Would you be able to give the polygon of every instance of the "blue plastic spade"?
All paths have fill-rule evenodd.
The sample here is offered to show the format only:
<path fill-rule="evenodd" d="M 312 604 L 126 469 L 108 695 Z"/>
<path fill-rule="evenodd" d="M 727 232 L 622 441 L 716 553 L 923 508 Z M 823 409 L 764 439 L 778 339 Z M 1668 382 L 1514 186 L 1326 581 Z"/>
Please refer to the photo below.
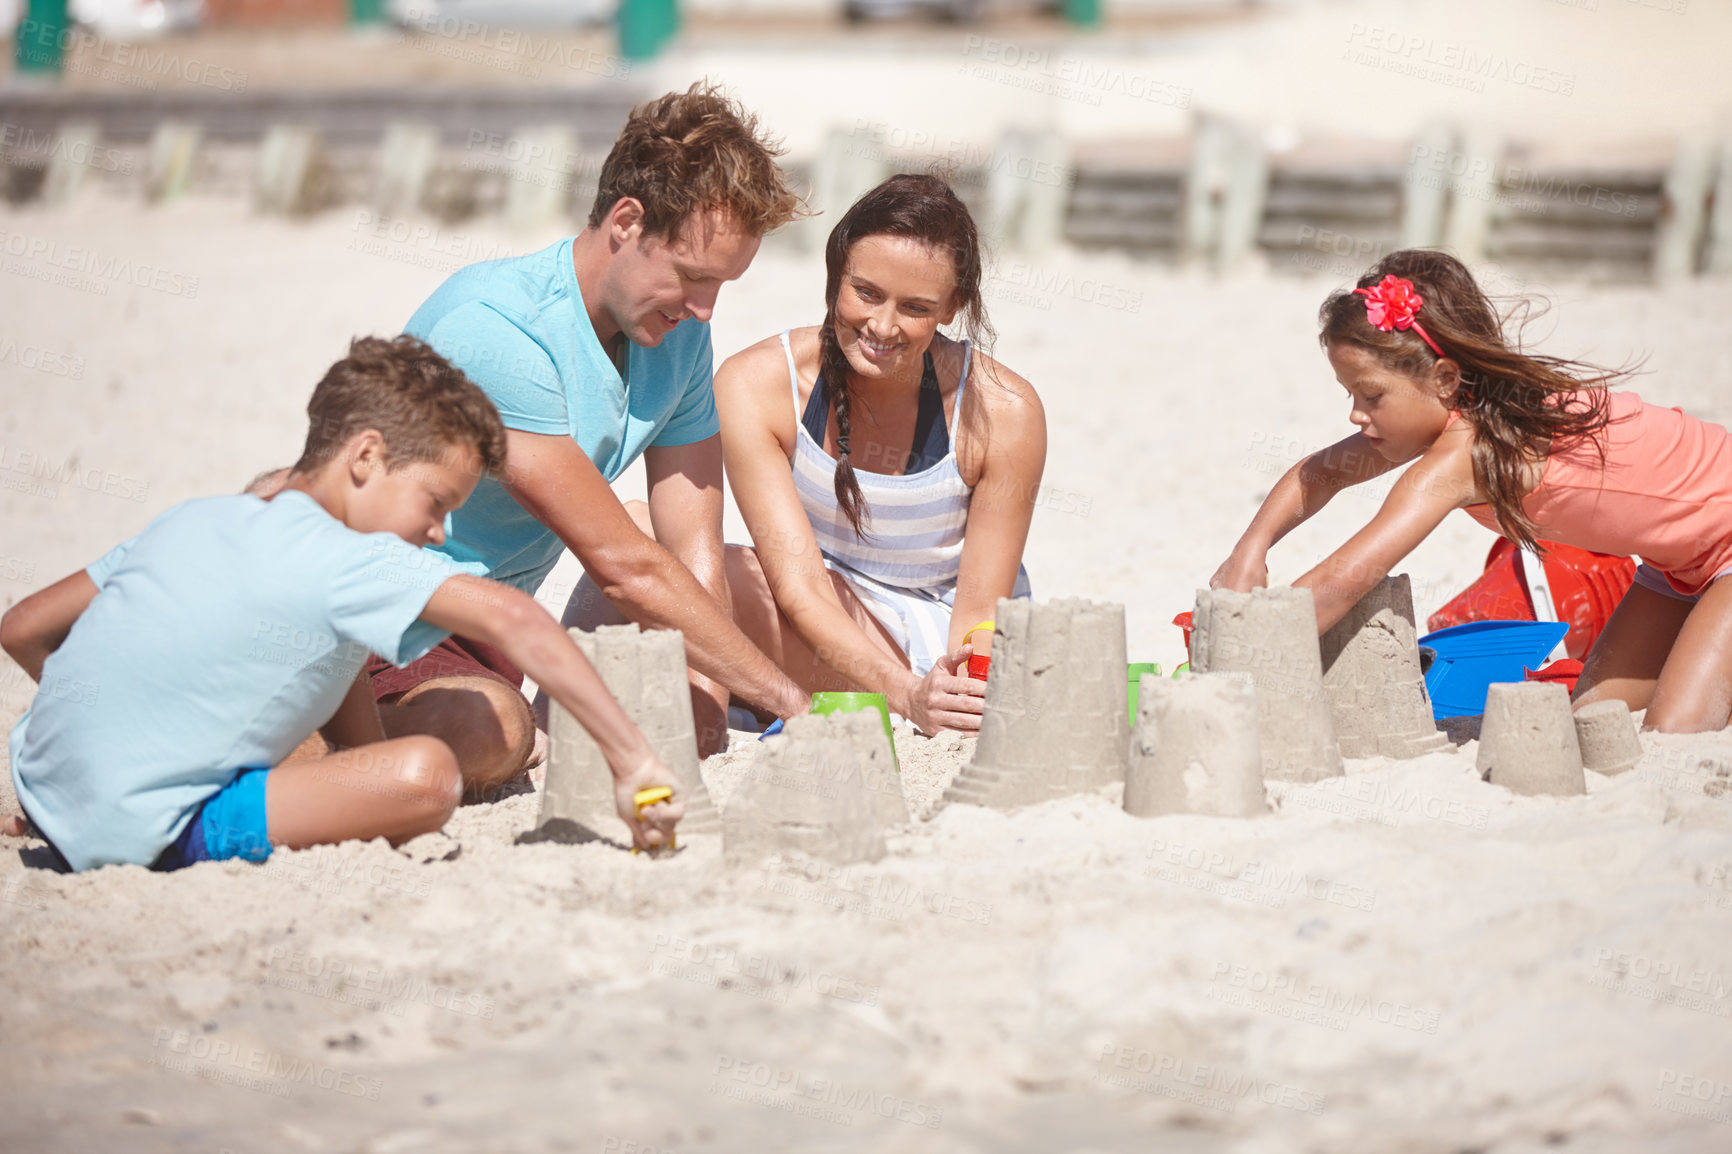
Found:
<path fill-rule="evenodd" d="M 1527 668 L 1538 668 L 1568 632 L 1567 623 L 1511 620 L 1503 621 L 1477 621 L 1441 630 L 1419 639 L 1419 644 L 1436 653 L 1424 675 L 1435 718 L 1483 714 L 1489 686 L 1494 683 L 1523 681 Z"/>

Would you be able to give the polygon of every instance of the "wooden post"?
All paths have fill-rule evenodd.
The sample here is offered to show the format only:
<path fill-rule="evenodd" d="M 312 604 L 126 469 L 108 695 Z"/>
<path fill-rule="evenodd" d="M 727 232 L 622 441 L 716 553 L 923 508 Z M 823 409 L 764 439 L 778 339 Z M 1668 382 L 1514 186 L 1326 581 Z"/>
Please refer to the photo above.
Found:
<path fill-rule="evenodd" d="M 48 206 L 65 206 L 74 200 L 83 184 L 94 152 L 100 142 L 100 127 L 94 122 L 75 121 L 61 125 L 49 160 L 41 198 Z"/>
<path fill-rule="evenodd" d="M 1424 128 L 1411 147 L 1402 196 L 1402 212 L 1399 235 L 1399 248 L 1435 248 L 1443 241 L 1445 216 L 1451 177 L 1449 169 L 1456 136 L 1447 125 L 1433 124 Z"/>
<path fill-rule="evenodd" d="M 302 215 L 315 210 L 319 198 L 322 163 L 322 147 L 318 130 L 310 127 L 278 124 L 269 128 L 260 149 L 256 205 L 261 212 L 286 215 Z"/>
<path fill-rule="evenodd" d="M 1713 149 L 1705 137 L 1691 136 L 1680 141 L 1664 183 L 1662 211 L 1656 245 L 1654 270 L 1656 278 L 1663 281 L 1686 278 L 1696 273 L 1707 226 L 1707 200 L 1714 176 Z"/>
<path fill-rule="evenodd" d="M 1220 272 L 1231 272 L 1241 267 L 1255 248 L 1267 199 L 1269 183 L 1269 167 L 1267 154 L 1260 139 L 1247 129 L 1240 128 L 1231 134 L 1227 160 L 1225 192 L 1220 211 L 1216 266 Z"/>
<path fill-rule="evenodd" d="M 1484 259 L 1495 200 L 1497 176 L 1503 148 L 1501 137 L 1490 132 L 1473 132 L 1463 141 L 1464 172 L 1451 181 L 1451 196 L 1443 238 L 1444 247 L 1449 249 L 1462 261 L 1472 263 Z"/>
<path fill-rule="evenodd" d="M 378 217 L 397 218 L 420 210 L 428 179 L 438 154 L 439 132 L 430 125 L 394 121 L 386 127 L 379 153 L 377 177 L 369 206 Z"/>
<path fill-rule="evenodd" d="M 1713 206 L 1709 224 L 1709 244 L 1706 269 L 1709 274 L 1722 276 L 1732 274 L 1732 123 L 1722 128 L 1719 139 L 1718 176 L 1713 197 Z"/>

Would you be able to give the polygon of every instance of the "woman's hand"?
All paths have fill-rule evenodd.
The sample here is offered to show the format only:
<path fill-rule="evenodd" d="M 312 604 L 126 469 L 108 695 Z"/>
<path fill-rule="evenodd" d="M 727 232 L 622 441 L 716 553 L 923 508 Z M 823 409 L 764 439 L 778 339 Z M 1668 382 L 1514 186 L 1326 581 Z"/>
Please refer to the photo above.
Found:
<path fill-rule="evenodd" d="M 1267 586 L 1268 576 L 1265 550 L 1242 547 L 1237 547 L 1210 579 L 1210 587 L 1243 592 Z"/>
<path fill-rule="evenodd" d="M 930 736 L 946 729 L 977 733 L 984 709 L 985 682 L 957 673 L 973 653 L 973 646 L 965 644 L 956 651 L 939 659 L 924 677 L 912 679 L 903 692 L 904 700 L 896 710 L 915 724 L 920 731 Z"/>

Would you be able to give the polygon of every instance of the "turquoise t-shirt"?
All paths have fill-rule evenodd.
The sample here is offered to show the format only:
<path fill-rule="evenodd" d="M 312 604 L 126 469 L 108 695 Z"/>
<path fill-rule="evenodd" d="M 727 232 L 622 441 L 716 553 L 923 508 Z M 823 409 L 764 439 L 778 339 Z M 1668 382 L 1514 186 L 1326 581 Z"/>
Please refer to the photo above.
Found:
<path fill-rule="evenodd" d="M 268 502 L 246 495 L 193 500 L 173 507 L 86 570 L 100 591 L 47 662 L 31 709 L 12 730 L 9 745 L 14 786 L 26 811 L 76 870 L 121 863 L 148 865 L 178 836 L 198 806 L 231 782 L 242 767 L 274 767 L 333 715 L 371 651 L 402 665 L 426 651 L 404 637 L 450 569 L 449 564 L 387 533 L 365 534 L 350 530 L 303 492 L 287 490 Z"/>
<path fill-rule="evenodd" d="M 493 400 L 507 429 L 571 437 L 610 483 L 650 446 L 680 446 L 703 440 L 720 432 L 712 384 L 712 352 L 709 325 L 690 317 L 666 335 L 656 348 L 644 348 L 628 342 L 624 379 L 592 330 L 577 281 L 570 238 L 531 255 L 471 265 L 452 275 L 412 316 L 404 331 L 423 340 L 467 374 Z M 483 477 L 465 504 L 448 521 L 446 544 L 435 548 L 467 572 L 509 583 L 532 595 L 559 558 L 563 545 L 558 536 L 520 506 L 495 479 Z"/>

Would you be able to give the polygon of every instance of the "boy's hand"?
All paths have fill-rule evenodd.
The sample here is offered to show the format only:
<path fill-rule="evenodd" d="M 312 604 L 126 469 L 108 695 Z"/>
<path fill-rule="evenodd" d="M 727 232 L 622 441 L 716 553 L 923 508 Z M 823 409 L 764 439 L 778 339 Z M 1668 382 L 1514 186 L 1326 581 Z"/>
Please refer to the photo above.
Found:
<path fill-rule="evenodd" d="M 634 846 L 641 849 L 657 848 L 671 843 L 676 823 L 684 816 L 684 787 L 677 776 L 657 758 L 651 756 L 630 773 L 615 777 L 616 808 L 631 830 Z M 666 786 L 673 790 L 673 796 L 667 801 L 647 806 L 640 812 L 635 803 L 635 796 L 640 790 Z"/>

